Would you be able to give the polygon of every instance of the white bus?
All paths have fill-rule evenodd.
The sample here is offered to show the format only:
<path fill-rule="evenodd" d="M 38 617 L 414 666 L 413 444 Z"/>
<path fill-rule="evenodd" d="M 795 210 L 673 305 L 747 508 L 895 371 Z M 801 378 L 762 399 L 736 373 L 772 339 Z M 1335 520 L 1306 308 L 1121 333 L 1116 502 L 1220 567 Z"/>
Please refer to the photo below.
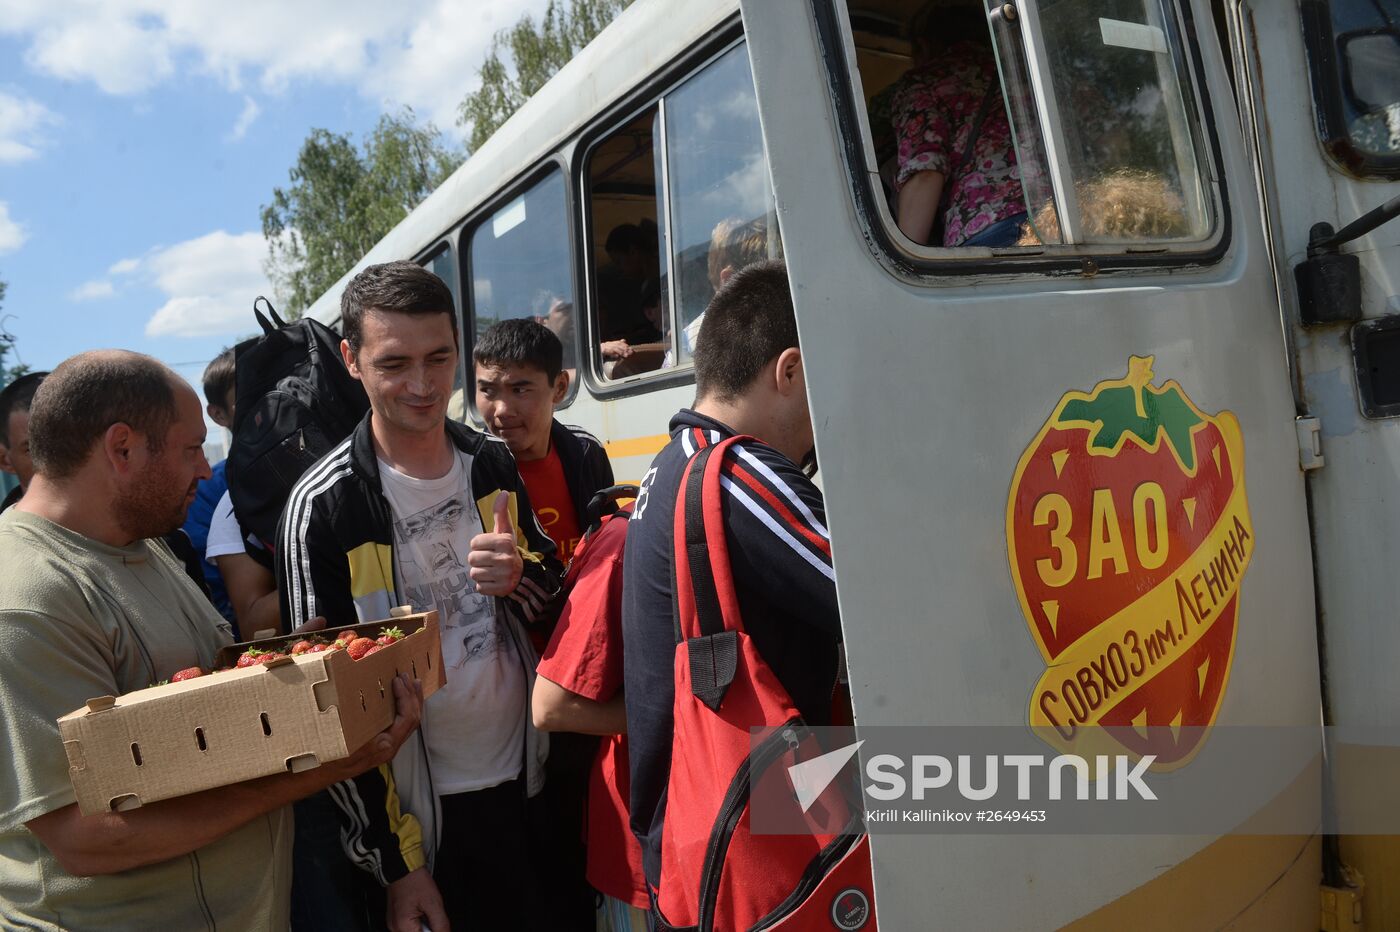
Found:
<path fill-rule="evenodd" d="M 858 727 L 917 723 L 1051 726 L 1067 736 L 1086 724 L 1338 726 L 1359 733 L 1399 721 L 1400 496 L 1391 485 L 1400 467 L 1400 223 L 1379 226 L 1340 248 L 1310 238 L 1317 222 L 1340 227 L 1400 193 L 1400 15 L 1392 0 L 1021 0 L 945 0 L 986 14 L 1030 220 L 1021 246 L 922 246 L 901 233 L 890 188 L 890 89 L 912 65 L 906 22 L 923 0 L 638 0 L 357 265 L 413 257 L 452 285 L 463 325 L 465 385 L 473 336 L 503 317 L 538 316 L 564 336 L 574 379 L 562 417 L 604 440 L 620 479 L 637 479 L 664 441 L 670 415 L 692 401 L 695 322 L 727 269 L 780 252 L 788 262 L 808 375 Z M 1300 834 L 1193 836 L 872 835 L 877 913 L 883 928 L 1316 930 L 1320 892 L 1328 929 L 1400 928 L 1400 847 L 1393 836 L 1329 836 L 1320 822 Z M 1156 644 L 1152 667 L 1097 704 L 1065 674 L 1093 645 L 1135 637 L 1131 613 L 1211 546 L 1232 553 L 1232 579 L 1209 577 L 1201 591 L 1221 609 L 1197 636 Z M 1350 805 L 1341 760 L 1394 768 L 1397 750 L 1360 741 L 1332 749 L 1328 806 Z M 1275 803 L 1315 813 L 1323 800 L 1295 792 L 1325 765 L 1310 753 Z M 343 279 L 309 313 L 333 322 Z M 1185 774 L 1215 745 L 1176 748 Z M 1187 426 L 1175 436 L 1161 405 L 1169 395 Z"/>

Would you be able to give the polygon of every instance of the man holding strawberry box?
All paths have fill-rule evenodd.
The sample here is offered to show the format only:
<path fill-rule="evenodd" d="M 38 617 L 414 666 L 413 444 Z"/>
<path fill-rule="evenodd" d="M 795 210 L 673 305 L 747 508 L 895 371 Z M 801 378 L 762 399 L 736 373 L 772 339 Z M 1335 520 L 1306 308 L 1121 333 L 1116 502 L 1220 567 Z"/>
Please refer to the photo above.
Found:
<path fill-rule="evenodd" d="M 283 616 L 294 624 L 319 613 L 338 625 L 386 617 L 398 605 L 439 612 L 446 682 L 425 704 L 422 736 L 392 763 L 330 791 L 343 816 L 341 835 L 347 855 L 388 889 L 390 927 L 417 932 L 424 921 L 436 932 L 450 919 L 455 928 L 532 928 L 541 900 L 531 859 L 525 800 L 541 792 L 546 743 L 529 722 L 528 699 L 537 658 L 528 634 L 557 588 L 561 574 L 550 539 L 536 521 L 508 446 L 446 418 L 458 365 L 457 321 L 451 292 L 441 279 L 411 261 L 369 266 L 351 280 L 342 298 L 342 354 L 349 371 L 365 387 L 372 409 L 348 439 L 311 467 L 293 489 L 279 526 L 277 556 Z"/>
<path fill-rule="evenodd" d="M 199 480 L 210 475 L 202 450 L 205 431 L 199 399 L 180 377 L 152 358 L 119 350 L 76 355 L 53 371 L 34 398 L 29 428 L 36 473 L 22 501 L 0 518 L 0 733 L 11 759 L 0 779 L 0 919 L 5 928 L 135 930 L 205 928 L 285 929 L 289 919 L 290 803 L 389 760 L 419 720 L 422 696 L 404 680 L 394 684 L 399 713 L 392 727 L 352 756 L 302 773 L 287 773 L 140 806 L 134 810 L 83 817 L 77 808 L 57 719 L 95 697 L 133 692 L 194 666 L 209 668 L 219 648 L 233 641 L 228 624 L 200 593 L 159 537 L 180 526 Z"/>

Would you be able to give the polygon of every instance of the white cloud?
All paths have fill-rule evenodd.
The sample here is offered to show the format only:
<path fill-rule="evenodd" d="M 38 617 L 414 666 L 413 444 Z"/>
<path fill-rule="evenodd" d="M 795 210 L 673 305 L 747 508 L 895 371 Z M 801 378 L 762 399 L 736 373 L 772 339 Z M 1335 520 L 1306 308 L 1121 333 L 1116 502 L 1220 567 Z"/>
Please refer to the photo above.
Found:
<path fill-rule="evenodd" d="M 72 291 L 69 296 L 71 300 L 80 302 L 100 299 L 112 296 L 115 292 L 113 284 L 106 280 L 94 280 L 85 283 Z"/>
<path fill-rule="evenodd" d="M 248 130 L 261 113 L 261 108 L 254 99 L 245 95 L 243 109 L 230 133 L 230 139 L 235 141 L 240 140 L 245 136 Z"/>
<path fill-rule="evenodd" d="M 90 81 L 109 94 L 132 96 L 186 73 L 209 74 L 230 91 L 242 93 L 249 82 L 275 94 L 297 79 L 350 85 L 378 103 L 408 104 L 446 128 L 452 127 L 457 101 L 474 86 L 476 71 L 493 34 L 526 13 L 539 17 L 548 0 L 495 0 L 491 3 L 456 0 L 419 0 L 387 5 L 376 0 L 245 0 L 236 4 L 186 0 L 81 0 L 44 4 L 23 0 L 0 0 L 0 34 L 16 35 L 26 45 L 25 60 L 37 72 L 73 81 Z"/>
<path fill-rule="evenodd" d="M 41 143 L 40 133 L 44 126 L 57 122 L 56 116 L 39 102 L 0 91 L 0 164 L 20 162 L 36 157 Z"/>
<path fill-rule="evenodd" d="M 136 258 L 130 258 L 121 260 L 109 267 L 108 272 L 113 275 L 124 275 L 134 273 L 140 266 L 141 260 Z"/>
<path fill-rule="evenodd" d="M 9 217 L 8 205 L 0 200 L 0 255 L 17 250 L 27 239 L 28 235 L 20 224 Z"/>
<path fill-rule="evenodd" d="M 258 294 L 271 294 L 271 286 L 262 270 L 268 247 L 261 233 L 230 234 L 221 230 L 171 246 L 153 250 L 140 260 L 138 271 L 148 277 L 167 299 L 146 323 L 145 334 L 149 337 L 172 336 L 184 337 L 228 335 L 247 331 L 252 324 L 251 305 Z"/>

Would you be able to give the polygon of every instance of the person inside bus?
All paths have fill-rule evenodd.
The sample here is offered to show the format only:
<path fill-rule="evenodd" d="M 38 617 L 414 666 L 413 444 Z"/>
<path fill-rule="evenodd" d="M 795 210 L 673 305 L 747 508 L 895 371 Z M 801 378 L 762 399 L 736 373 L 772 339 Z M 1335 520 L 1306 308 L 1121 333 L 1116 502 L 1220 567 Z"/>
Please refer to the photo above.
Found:
<path fill-rule="evenodd" d="M 659 883 L 662 831 L 681 832 L 684 821 L 666 822 L 666 795 L 672 756 L 675 639 L 672 566 L 676 503 L 684 468 L 697 448 L 737 434 L 752 435 L 723 464 L 722 514 L 741 615 L 755 647 L 811 726 L 831 724 L 841 630 L 822 493 L 800 468 L 815 448 L 803 364 L 785 262 L 771 259 L 742 269 L 728 280 L 707 307 L 703 340 L 695 357 L 696 399 L 693 409 L 682 409 L 670 421 L 670 441 L 653 461 L 642 483 L 625 544 L 622 615 L 623 675 L 631 776 L 631 826 L 641 845 L 646 879 L 654 889 Z M 672 836 L 679 846 L 704 845 L 707 837 Z"/>
<path fill-rule="evenodd" d="M 735 273 L 749 265 L 768 259 L 768 220 L 762 216 L 747 222 L 738 217 L 729 217 L 722 220 L 713 228 L 707 258 L 707 274 L 712 293 L 717 293 Z M 704 310 L 682 329 L 682 344 L 688 353 L 694 354 L 705 315 Z"/>
<path fill-rule="evenodd" d="M 909 30 L 914 52 L 914 65 L 898 80 L 892 101 L 892 125 L 898 139 L 898 168 L 895 178 L 899 229 L 916 244 L 945 246 L 1008 246 L 1017 243 L 1026 214 L 1010 123 L 1003 105 L 997 67 L 984 15 L 978 4 L 952 7 L 936 0 L 926 5 L 911 20 Z"/>
<path fill-rule="evenodd" d="M 654 222 L 644 219 L 640 224 L 624 223 L 614 228 L 606 238 L 605 249 L 610 261 L 599 269 L 600 339 L 605 344 L 620 340 L 629 346 L 660 341 L 660 331 L 647 320 L 642 309 L 642 286 L 648 279 L 659 277 L 658 233 Z M 607 358 L 623 358 L 616 355 Z"/>
<path fill-rule="evenodd" d="M 1142 171 L 1120 170 L 1076 185 L 1076 196 L 1080 211 L 1079 242 L 1115 242 L 1171 239 L 1190 235 L 1190 224 L 1181 197 L 1162 175 Z M 1059 219 L 1054 203 L 1049 202 L 1024 223 L 1017 245 L 1030 246 L 1061 242 Z"/>

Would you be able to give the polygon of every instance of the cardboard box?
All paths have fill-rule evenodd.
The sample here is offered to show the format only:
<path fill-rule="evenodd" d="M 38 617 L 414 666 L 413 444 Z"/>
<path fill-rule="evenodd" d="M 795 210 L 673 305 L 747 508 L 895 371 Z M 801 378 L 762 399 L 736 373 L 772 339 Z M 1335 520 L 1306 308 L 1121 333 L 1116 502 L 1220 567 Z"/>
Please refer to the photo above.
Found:
<path fill-rule="evenodd" d="M 118 697 L 99 697 L 59 720 L 77 800 L 83 814 L 131 809 L 146 803 L 287 771 L 299 772 L 350 755 L 391 724 L 394 716 L 393 676 L 404 672 L 421 679 L 425 697 L 445 683 L 436 611 L 315 633 L 331 641 L 344 630 L 376 637 L 384 627 L 397 626 L 407 635 L 401 640 L 356 662 L 343 650 L 312 653 L 141 690 Z M 290 647 L 302 634 L 224 647 L 215 665 L 231 665 L 246 648 Z"/>

